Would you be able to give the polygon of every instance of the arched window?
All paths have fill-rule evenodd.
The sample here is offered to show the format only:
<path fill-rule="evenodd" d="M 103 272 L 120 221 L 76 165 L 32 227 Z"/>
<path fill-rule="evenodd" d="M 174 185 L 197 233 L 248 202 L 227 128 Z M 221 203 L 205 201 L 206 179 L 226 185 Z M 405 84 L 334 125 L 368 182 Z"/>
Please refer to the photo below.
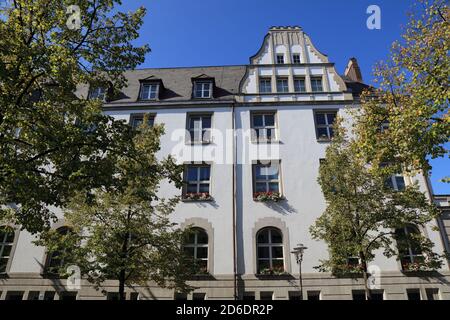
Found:
<path fill-rule="evenodd" d="M 0 274 L 6 272 L 7 267 L 9 259 L 10 259 L 13 245 L 15 236 L 15 232 L 13 228 L 6 226 L 0 226 Z"/>
<path fill-rule="evenodd" d="M 415 236 L 420 235 L 420 232 L 416 226 L 412 225 L 407 225 L 404 227 L 395 230 L 395 237 L 397 242 L 401 264 L 403 269 L 407 270 L 411 264 L 423 262 L 424 258 L 420 244 L 413 240 Z"/>
<path fill-rule="evenodd" d="M 283 239 L 282 234 L 280 230 L 275 228 L 267 228 L 260 230 L 257 234 L 257 270 L 258 274 L 280 274 L 284 273 L 284 262 L 283 243 Z"/>
<path fill-rule="evenodd" d="M 64 258 L 64 252 L 60 250 L 54 250 L 56 251 L 49 252 L 47 258 L 46 268 L 46 272 L 52 274 L 58 274 L 60 269 L 64 264 L 65 263 Z M 56 230 L 59 234 L 59 235 L 64 236 L 68 234 L 72 230 L 68 227 L 64 226 L 65 227 L 61 227 Z"/>
<path fill-rule="evenodd" d="M 208 271 L 208 235 L 204 229 L 198 228 L 193 228 L 189 234 L 187 238 L 185 243 L 184 248 L 185 253 L 192 257 L 200 269 L 200 272 L 205 273 Z"/>

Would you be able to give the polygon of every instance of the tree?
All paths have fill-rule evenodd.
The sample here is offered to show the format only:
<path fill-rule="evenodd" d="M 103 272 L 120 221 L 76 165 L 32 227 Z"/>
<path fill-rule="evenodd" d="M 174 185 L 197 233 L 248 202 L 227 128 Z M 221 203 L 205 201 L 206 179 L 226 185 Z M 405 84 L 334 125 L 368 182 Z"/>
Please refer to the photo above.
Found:
<path fill-rule="evenodd" d="M 361 152 L 376 168 L 379 163 L 389 160 L 397 165 L 390 168 L 395 172 L 421 170 L 426 173 L 431 169 L 430 158 L 450 157 L 449 149 L 445 144 L 449 142 L 450 132 L 449 88 L 448 81 L 450 73 L 450 58 L 448 54 L 450 47 L 450 29 L 449 22 L 450 12 L 447 2 L 443 0 L 419 0 L 416 5 L 416 10 L 412 13 L 403 37 L 403 41 L 398 41 L 393 44 L 391 54 L 388 60 L 376 66 L 375 76 L 380 88 L 363 93 L 361 100 L 361 113 L 357 120 L 356 132 Z M 388 125 L 388 130 L 379 130 L 383 124 Z"/>
<path fill-rule="evenodd" d="M 368 285 L 368 264 L 374 259 L 375 251 L 382 250 L 385 256 L 390 257 L 394 256 L 402 260 L 402 253 L 407 246 L 412 246 L 420 249 L 423 259 L 418 259 L 415 269 L 422 270 L 431 270 L 441 267 L 441 257 L 432 251 L 433 244 L 427 238 L 420 234 L 400 234 L 394 231 L 409 225 L 423 226 L 437 215 L 436 209 L 419 190 L 417 185 L 406 186 L 404 190 L 394 190 L 385 184 L 388 176 L 373 173 L 362 157 L 358 157 L 358 148 L 355 142 L 347 138 L 345 131 L 338 120 L 336 127 L 337 135 L 327 149 L 325 161 L 321 164 L 318 181 L 322 189 L 327 205 L 326 209 L 310 229 L 312 235 L 314 239 L 325 241 L 329 248 L 329 259 L 322 261 L 319 270 L 324 271 L 329 271 L 337 275 L 345 275 L 356 273 L 363 275 L 366 297 L 370 300 L 370 291 Z M 395 241 L 399 247 L 397 251 L 394 246 Z"/>
<path fill-rule="evenodd" d="M 114 8 L 122 2 L 118 0 L 79 0 L 75 1 L 57 0 L 14 0 L 8 5 L 0 8 L 0 211 L 0 220 L 10 219 L 34 234 L 47 228 L 55 216 L 48 207 L 64 207 L 75 190 L 88 190 L 113 181 L 110 172 L 118 158 L 126 154 L 133 156 L 130 142 L 134 134 L 130 127 L 101 113 L 102 99 L 90 99 L 85 95 L 75 95 L 76 90 L 84 85 L 106 88 L 106 99 L 112 99 L 125 82 L 123 71 L 135 67 L 144 61 L 144 56 L 149 50 L 147 46 L 138 47 L 131 44 L 137 37 L 146 10 L 142 8 L 130 13 L 114 12 Z M 80 23 L 78 28 L 76 12 L 79 8 Z"/>
<path fill-rule="evenodd" d="M 155 281 L 161 286 L 165 286 L 187 292 L 190 287 L 185 283 L 186 279 L 196 271 L 191 260 L 183 251 L 183 245 L 187 232 L 179 229 L 169 219 L 179 198 L 161 199 L 157 194 L 161 181 L 168 179 L 180 187 L 182 166 L 177 166 L 171 157 L 158 161 L 155 155 L 160 148 L 159 139 L 164 130 L 161 126 L 149 127 L 145 120 L 133 142 L 138 152 L 134 159 L 119 158 L 116 164 L 116 171 L 117 178 L 113 187 L 101 187 L 87 192 L 80 192 L 74 197 L 65 213 L 65 218 L 72 230 L 71 234 L 61 235 L 54 231 L 44 233 L 38 244 L 44 245 L 53 250 L 58 250 L 63 263 L 58 271 L 63 274 L 66 267 L 71 264 L 77 264 L 85 276 L 99 288 L 105 279 L 119 280 L 119 298 L 125 300 L 125 286 L 137 283 L 145 284 L 149 280 Z"/>

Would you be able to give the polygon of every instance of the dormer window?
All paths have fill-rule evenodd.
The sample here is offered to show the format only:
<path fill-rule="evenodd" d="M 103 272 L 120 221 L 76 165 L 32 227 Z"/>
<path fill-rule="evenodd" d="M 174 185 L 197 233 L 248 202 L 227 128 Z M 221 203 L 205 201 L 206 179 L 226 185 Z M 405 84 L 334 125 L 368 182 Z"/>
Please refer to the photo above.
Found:
<path fill-rule="evenodd" d="M 284 54 L 277 54 L 276 59 L 276 63 L 278 64 L 282 64 L 286 63 L 284 61 Z"/>
<path fill-rule="evenodd" d="M 141 88 L 140 100 L 154 100 L 158 98 L 159 90 L 159 84 L 157 83 L 142 83 Z"/>
<path fill-rule="evenodd" d="M 104 100 L 106 95 L 106 89 L 103 87 L 93 87 L 95 88 L 91 88 L 89 92 L 89 99 L 95 99 Z"/>
<path fill-rule="evenodd" d="M 212 81 L 195 81 L 194 84 L 194 98 L 211 98 L 212 96 L 212 87 L 213 89 Z"/>

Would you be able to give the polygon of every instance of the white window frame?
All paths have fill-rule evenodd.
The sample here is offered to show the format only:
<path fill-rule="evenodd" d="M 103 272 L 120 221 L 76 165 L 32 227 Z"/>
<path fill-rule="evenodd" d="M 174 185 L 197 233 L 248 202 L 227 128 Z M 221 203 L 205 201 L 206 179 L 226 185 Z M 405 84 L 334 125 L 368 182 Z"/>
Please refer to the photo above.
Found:
<path fill-rule="evenodd" d="M 262 93 L 271 93 L 273 92 L 272 87 L 272 79 L 268 77 L 261 77 L 259 80 L 259 92 Z M 260 90 L 263 88 L 264 88 L 264 90 Z M 269 91 L 266 90 L 269 89 Z M 263 84 L 264 82 L 264 86 Z"/>
<path fill-rule="evenodd" d="M 275 261 L 282 261 L 283 270 L 286 270 L 285 262 L 284 237 L 282 231 L 276 228 L 272 227 L 267 227 L 258 231 L 256 235 L 256 247 L 257 253 L 256 251 L 257 261 L 257 273 L 259 274 L 261 273 L 260 266 L 260 261 L 269 261 L 269 267 L 271 270 L 274 266 L 273 263 Z M 281 243 L 272 243 L 272 232 L 274 231 L 278 232 L 281 236 Z M 274 258 L 272 250 L 273 247 L 281 248 L 283 255 L 281 258 Z M 258 240 L 260 234 L 266 231 L 268 232 L 268 243 L 260 243 Z M 268 248 L 269 254 L 269 258 L 261 258 L 259 255 L 259 248 Z"/>
<path fill-rule="evenodd" d="M 140 100 L 157 100 L 159 95 L 159 84 L 157 83 L 142 83 L 141 85 Z M 145 87 L 149 87 L 147 96 L 144 96 L 145 88 Z"/>
<path fill-rule="evenodd" d="M 194 82 L 194 98 L 203 99 L 207 99 L 212 97 L 213 85 L 212 81 L 208 80 L 200 81 L 201 80 L 197 80 L 195 81 Z M 205 87 L 208 86 L 208 88 Z"/>
<path fill-rule="evenodd" d="M 311 84 L 311 88 L 312 92 L 316 93 L 319 92 L 324 92 L 323 80 L 323 76 L 311 76 L 310 80 Z M 314 81 L 320 81 L 320 90 L 314 90 L 317 88 L 312 84 L 316 82 Z"/>
<path fill-rule="evenodd" d="M 129 123 L 131 127 L 135 129 L 139 127 L 135 122 L 139 121 L 143 122 L 145 115 L 146 114 L 142 114 L 138 113 L 140 114 L 131 114 L 130 117 Z M 154 124 L 155 119 L 155 115 L 151 114 L 148 115 L 148 121 L 151 128 Z"/>
<path fill-rule="evenodd" d="M 414 254 L 413 251 L 412 246 L 409 240 L 407 239 L 398 239 L 401 241 L 406 241 L 407 243 L 407 250 L 409 252 L 405 255 L 401 255 L 400 259 L 401 263 L 403 259 L 407 259 L 410 263 L 414 263 L 416 257 L 424 258 L 424 254 L 422 253 L 418 254 Z M 405 236 L 407 237 L 412 233 L 408 231 L 408 227 L 413 228 L 414 228 L 417 234 L 421 234 L 419 229 L 416 226 L 412 225 L 407 225 L 401 228 L 403 231 Z"/>
<path fill-rule="evenodd" d="M 281 53 L 277 53 L 279 54 L 276 54 L 276 64 L 285 64 L 285 55 Z"/>
<path fill-rule="evenodd" d="M 0 274 L 6 274 L 8 270 L 8 266 L 11 260 L 14 248 L 15 240 L 15 232 L 16 232 L 12 227 L 8 226 L 0 226 L 0 230 L 1 229 L 8 231 L 9 231 L 12 236 L 12 240 L 11 242 L 7 241 L 9 232 L 5 232 L 2 238 L 0 238 L 0 258 L 2 259 L 6 259 L 5 270 L 0 270 Z M 4 252 L 6 246 L 10 247 L 10 250 L 7 256 L 5 255 L 4 257 Z"/>
<path fill-rule="evenodd" d="M 320 141 L 329 141 L 333 138 L 334 134 L 334 130 L 332 135 L 331 133 L 333 123 L 329 123 L 328 119 L 328 115 L 333 114 L 335 115 L 335 120 L 337 116 L 338 111 L 327 110 L 321 111 L 323 110 L 318 110 L 314 112 L 314 119 L 316 126 L 316 131 L 317 139 Z M 327 133 L 327 137 L 326 138 L 322 138 L 319 134 L 319 128 L 326 128 Z M 317 120 L 317 116 L 320 114 L 323 114 L 325 119 L 325 124 L 319 124 Z"/>
<path fill-rule="evenodd" d="M 301 57 L 300 53 L 293 53 L 292 58 L 293 65 L 294 64 L 300 64 L 301 62 Z M 298 61 L 295 60 L 297 60 L 296 58 L 298 57 Z"/>
<path fill-rule="evenodd" d="M 302 93 L 306 92 L 306 81 L 305 77 L 294 77 L 294 92 L 297 93 Z M 303 90 L 297 90 L 296 83 L 298 81 L 302 81 L 303 83 Z"/>
<path fill-rule="evenodd" d="M 98 87 L 94 87 L 90 88 L 89 93 L 89 99 L 94 100 L 94 99 L 98 99 L 102 101 L 104 101 L 106 96 L 106 88 L 99 86 Z"/>
<path fill-rule="evenodd" d="M 185 166 L 185 186 L 184 195 L 190 194 L 192 192 L 188 192 L 188 185 L 196 185 L 196 192 L 197 194 L 202 193 L 207 193 L 205 192 L 200 192 L 201 185 L 203 184 L 207 184 L 208 186 L 208 194 L 211 194 L 211 165 L 207 164 L 188 164 L 186 165 Z M 200 180 L 201 172 L 201 168 L 209 168 L 209 179 L 207 180 Z M 189 175 L 188 173 L 189 169 L 193 169 L 191 168 L 196 168 L 197 172 L 197 179 L 195 180 L 188 180 Z"/>
<path fill-rule="evenodd" d="M 188 136 L 186 140 L 189 143 L 194 144 L 198 143 L 203 144 L 207 144 L 211 143 L 212 139 L 211 135 L 212 131 L 213 114 L 198 114 L 192 113 L 187 115 L 187 128 Z M 191 118 L 200 118 L 200 128 L 191 127 Z M 210 127 L 205 129 L 204 125 L 204 118 L 210 118 Z"/>
<path fill-rule="evenodd" d="M 209 237 L 208 233 L 204 229 L 197 227 L 193 227 L 191 231 L 194 233 L 194 243 L 185 243 L 184 246 L 186 248 L 193 248 L 194 250 L 194 254 L 193 256 L 194 262 L 199 261 L 206 261 L 206 271 L 210 270 L 209 269 L 209 253 L 210 255 L 209 248 Z M 205 244 L 198 243 L 198 235 L 200 231 L 206 235 L 207 243 Z M 207 250 L 206 258 L 198 258 L 198 248 L 206 248 Z"/>
<path fill-rule="evenodd" d="M 286 77 L 277 77 L 276 80 L 277 93 L 289 93 L 289 79 Z"/>
<path fill-rule="evenodd" d="M 281 196 L 282 193 L 281 186 L 281 167 L 280 162 L 275 162 L 275 166 L 277 168 L 278 178 L 276 179 L 258 179 L 256 178 L 257 174 L 257 168 L 260 167 L 265 167 L 269 168 L 273 166 L 274 162 L 272 162 L 268 164 L 258 163 L 253 164 L 253 183 L 254 193 L 263 192 L 271 192 L 270 189 L 270 184 L 273 183 L 277 183 L 278 185 L 278 192 Z M 265 186 L 265 191 L 258 191 L 257 188 L 257 184 L 259 183 L 265 183 L 266 187 Z"/>
<path fill-rule="evenodd" d="M 388 178 L 390 181 L 392 186 L 395 191 L 403 191 L 406 187 L 406 182 L 404 176 L 399 174 L 394 174 L 396 175 L 393 175 Z M 403 181 L 403 183 L 404 187 L 400 189 L 398 184 L 397 182 L 397 178 L 401 178 Z"/>
<path fill-rule="evenodd" d="M 256 142 L 273 142 L 278 141 L 277 118 L 277 112 L 252 112 L 251 115 L 251 125 L 253 132 L 253 140 Z M 262 116 L 263 121 L 262 126 L 255 126 L 255 116 Z M 266 125 L 266 116 L 273 116 L 274 120 L 274 125 Z M 270 139 L 268 139 L 268 134 L 267 134 L 270 129 L 272 134 Z M 263 131 L 263 135 L 259 134 Z"/>

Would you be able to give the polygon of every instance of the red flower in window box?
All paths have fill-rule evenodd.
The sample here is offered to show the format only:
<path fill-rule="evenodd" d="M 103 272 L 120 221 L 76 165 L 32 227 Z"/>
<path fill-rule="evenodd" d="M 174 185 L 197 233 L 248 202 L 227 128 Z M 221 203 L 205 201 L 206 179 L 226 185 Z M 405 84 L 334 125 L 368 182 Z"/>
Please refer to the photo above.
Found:
<path fill-rule="evenodd" d="M 284 198 L 281 194 L 277 192 L 273 192 L 269 191 L 270 192 L 255 192 L 253 196 L 255 201 L 266 202 L 270 201 L 277 202 L 284 199 Z"/>
<path fill-rule="evenodd" d="M 212 198 L 210 194 L 206 192 L 202 193 L 186 193 L 183 197 L 184 200 L 199 201 L 204 201 L 211 200 Z"/>

